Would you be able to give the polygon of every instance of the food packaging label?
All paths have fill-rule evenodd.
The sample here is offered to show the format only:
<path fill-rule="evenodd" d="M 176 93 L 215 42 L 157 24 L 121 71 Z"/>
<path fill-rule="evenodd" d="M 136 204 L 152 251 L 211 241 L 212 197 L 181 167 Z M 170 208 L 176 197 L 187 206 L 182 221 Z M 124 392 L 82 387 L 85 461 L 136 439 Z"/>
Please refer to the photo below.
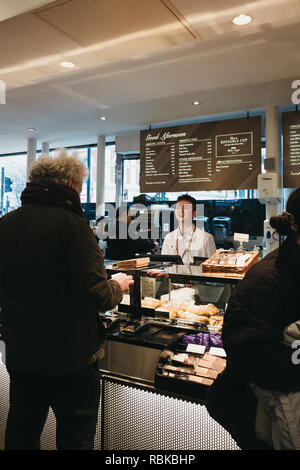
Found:
<path fill-rule="evenodd" d="M 188 355 L 186 354 L 175 354 L 172 356 L 172 360 L 175 361 L 183 363 L 188 359 Z"/>
<path fill-rule="evenodd" d="M 209 354 L 221 357 L 227 357 L 225 350 L 222 348 L 215 347 L 211 347 L 209 351 Z"/>
<path fill-rule="evenodd" d="M 188 377 L 190 381 L 198 383 L 205 385 L 209 385 L 208 386 L 212 385 L 213 382 L 214 381 L 208 378 L 205 378 L 197 376 L 190 376 Z"/>
<path fill-rule="evenodd" d="M 218 372 L 212 369 L 208 369 L 201 367 L 195 366 L 195 370 L 196 374 L 202 376 L 214 379 L 217 377 L 218 373 Z"/>
<path fill-rule="evenodd" d="M 193 344 L 189 343 L 191 344 L 188 344 L 186 350 L 187 352 L 191 352 L 199 354 L 204 354 L 206 349 L 207 348 L 203 345 Z"/>

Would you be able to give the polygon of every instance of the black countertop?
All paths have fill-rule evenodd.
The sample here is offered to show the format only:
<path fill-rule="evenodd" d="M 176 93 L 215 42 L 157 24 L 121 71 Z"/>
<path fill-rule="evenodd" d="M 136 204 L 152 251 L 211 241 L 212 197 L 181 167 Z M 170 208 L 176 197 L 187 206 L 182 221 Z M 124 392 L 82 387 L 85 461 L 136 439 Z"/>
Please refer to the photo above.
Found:
<path fill-rule="evenodd" d="M 173 342 L 177 341 L 186 334 L 196 333 L 199 332 L 199 328 L 187 328 L 179 326 L 173 326 L 169 324 L 163 324 L 152 322 L 145 322 L 143 331 L 130 335 L 122 333 L 122 328 L 126 322 L 136 321 L 121 316 L 117 318 L 115 322 L 112 326 L 108 326 L 106 336 L 107 340 L 123 342 L 136 345 L 158 349 L 163 349 Z"/>
<path fill-rule="evenodd" d="M 126 272 L 136 276 L 148 276 L 159 272 L 167 274 L 171 281 L 177 283 L 186 283 L 188 279 L 210 283 L 214 282 L 226 284 L 236 285 L 241 281 L 241 277 L 219 275 L 208 273 L 203 273 L 202 266 L 190 265 L 177 265 L 170 263 L 150 262 L 148 268 L 124 269 L 119 269 L 116 265 L 116 261 L 112 260 L 106 259 L 104 265 L 109 275 L 118 272 Z"/>

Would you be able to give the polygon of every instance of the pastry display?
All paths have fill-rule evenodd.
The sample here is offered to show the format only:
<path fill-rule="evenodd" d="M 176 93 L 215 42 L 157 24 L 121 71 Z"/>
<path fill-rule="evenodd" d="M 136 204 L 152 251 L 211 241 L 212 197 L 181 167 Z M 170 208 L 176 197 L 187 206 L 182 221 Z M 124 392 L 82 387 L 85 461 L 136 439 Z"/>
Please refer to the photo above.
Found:
<path fill-rule="evenodd" d="M 218 249 L 214 254 L 214 255 L 202 263 L 202 269 L 203 273 L 207 274 L 212 273 L 212 274 L 227 275 L 231 274 L 231 275 L 239 277 L 243 277 L 250 267 L 254 264 L 259 260 L 259 253 L 256 251 L 240 251 L 226 250 Z"/>
<path fill-rule="evenodd" d="M 220 309 L 218 308 L 214 305 L 210 303 L 211 304 L 203 305 L 185 306 L 186 311 L 187 309 L 192 313 L 193 313 L 197 315 L 212 316 L 217 314 L 220 313 Z"/>
<path fill-rule="evenodd" d="M 165 312 L 169 312 L 169 318 L 179 318 L 198 322 L 209 323 L 209 319 L 214 317 L 221 312 L 216 306 L 212 304 L 202 305 L 189 305 L 181 303 L 180 304 L 176 304 L 171 301 L 156 301 L 156 303 L 160 302 L 160 304 L 155 307 L 157 311 Z M 149 306 L 154 304 L 150 301 L 142 300 L 142 306 L 146 306 L 149 308 L 155 308 Z"/>
<path fill-rule="evenodd" d="M 177 318 L 198 322 L 208 323 L 209 322 L 209 318 L 205 316 L 202 315 L 202 316 L 194 314 L 188 311 L 179 310 L 178 312 L 177 310 Z"/>
<path fill-rule="evenodd" d="M 209 324 L 213 326 L 222 326 L 223 324 L 223 316 L 219 315 L 214 315 L 209 318 Z"/>
<path fill-rule="evenodd" d="M 211 386 L 220 373 L 226 368 L 226 360 L 217 356 L 213 356 L 208 352 L 203 353 L 191 352 L 183 352 L 180 350 L 175 349 L 172 351 L 168 350 L 168 354 L 160 359 L 157 367 L 156 376 L 156 385 L 159 385 L 172 391 L 184 390 L 186 393 L 198 396 L 201 391 L 202 390 L 197 388 L 197 384 L 204 386 Z M 196 388 L 189 388 L 187 382 L 191 382 L 195 383 Z"/>
<path fill-rule="evenodd" d="M 158 299 L 151 298 L 149 297 L 145 297 L 141 302 L 141 306 L 147 308 L 156 309 L 161 305 L 161 301 Z"/>

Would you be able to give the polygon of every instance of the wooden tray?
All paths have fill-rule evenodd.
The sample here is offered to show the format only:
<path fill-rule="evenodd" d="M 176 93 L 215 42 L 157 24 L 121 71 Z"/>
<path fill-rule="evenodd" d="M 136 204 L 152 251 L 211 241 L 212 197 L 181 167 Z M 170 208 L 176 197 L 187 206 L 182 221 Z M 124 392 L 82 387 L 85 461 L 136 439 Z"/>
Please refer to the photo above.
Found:
<path fill-rule="evenodd" d="M 120 268 L 124 269 L 125 268 L 136 268 L 145 267 L 149 265 L 150 259 L 149 257 L 144 257 L 146 258 L 137 258 L 119 261 L 117 261 L 117 267 Z"/>
<path fill-rule="evenodd" d="M 226 250 L 218 249 L 214 255 L 202 263 L 202 271 L 204 274 L 209 273 L 222 274 L 226 275 L 230 274 L 239 276 L 243 277 L 250 267 L 256 263 L 259 259 L 259 253 L 256 251 L 249 251 L 245 252 L 237 251 Z M 249 256 L 241 266 L 238 262 L 242 260 L 241 256 Z"/>

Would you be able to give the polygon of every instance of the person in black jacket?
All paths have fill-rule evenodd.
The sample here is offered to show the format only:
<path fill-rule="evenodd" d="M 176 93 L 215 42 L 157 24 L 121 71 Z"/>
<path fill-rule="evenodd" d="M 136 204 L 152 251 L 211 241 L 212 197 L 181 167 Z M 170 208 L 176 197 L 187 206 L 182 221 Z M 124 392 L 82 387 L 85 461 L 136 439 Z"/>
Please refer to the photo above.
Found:
<path fill-rule="evenodd" d="M 99 396 L 99 373 L 96 360 L 103 353 L 104 329 L 99 322 L 99 312 L 115 307 L 121 301 L 123 294 L 133 282 L 130 276 L 119 274 L 109 281 L 104 268 L 103 255 L 83 214 L 79 197 L 86 169 L 79 159 L 63 152 L 53 158 L 43 155 L 31 165 L 29 180 L 21 196 L 22 206 L 1 218 L 0 223 L 0 297 L 2 333 L 6 348 L 6 366 L 10 376 L 10 405 L 6 430 L 5 449 L 40 449 L 40 437 L 50 405 L 56 417 L 57 425 L 57 449 L 92 449 L 98 414 Z"/>
<path fill-rule="evenodd" d="M 114 260 L 122 260 L 135 258 L 137 253 L 146 255 L 153 252 L 158 248 L 158 244 L 147 238 L 143 238 L 131 239 L 129 231 L 129 226 L 132 219 L 127 212 L 127 206 L 123 205 L 118 208 L 116 212 L 116 230 L 115 237 L 107 237 L 106 242 L 107 246 L 106 253 L 106 258 Z"/>
<path fill-rule="evenodd" d="M 257 400 L 249 384 L 253 384 L 264 389 L 288 392 L 300 390 L 300 364 L 295 364 L 292 360 L 293 349 L 283 343 L 283 332 L 288 325 L 299 319 L 300 301 L 300 187 L 289 196 L 285 211 L 281 215 L 270 218 L 270 224 L 281 235 L 287 236 L 279 248 L 269 254 L 250 269 L 244 279 L 235 290 L 229 302 L 225 315 L 222 339 L 227 356 L 227 368 L 217 379 L 207 395 L 207 408 L 212 417 L 228 430 L 242 449 L 263 449 L 268 447 L 256 437 Z"/>

